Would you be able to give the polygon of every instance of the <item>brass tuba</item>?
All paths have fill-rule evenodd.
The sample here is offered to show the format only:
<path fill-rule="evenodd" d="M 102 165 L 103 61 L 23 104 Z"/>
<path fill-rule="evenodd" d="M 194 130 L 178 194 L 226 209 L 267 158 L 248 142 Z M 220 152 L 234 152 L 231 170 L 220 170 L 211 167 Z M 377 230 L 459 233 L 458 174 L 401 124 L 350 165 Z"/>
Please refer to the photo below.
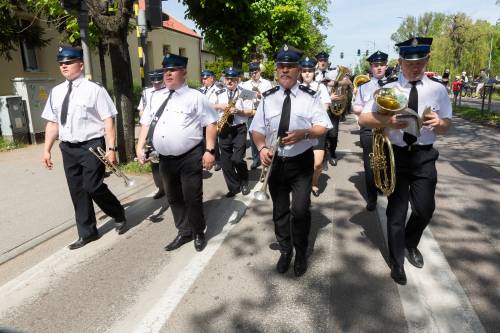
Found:
<path fill-rule="evenodd" d="M 364 74 L 358 74 L 353 80 L 353 84 L 354 88 L 357 88 L 362 85 L 369 82 L 370 81 L 370 77 L 368 75 Z"/>
<path fill-rule="evenodd" d="M 375 128 L 373 132 L 372 153 L 370 153 L 370 163 L 373 170 L 375 183 L 376 187 L 382 191 L 384 195 L 388 196 L 394 191 L 396 179 L 395 174 L 395 163 L 392 145 L 383 128 Z M 386 115 L 394 115 L 400 112 L 406 108 L 408 103 L 408 99 L 403 92 L 396 88 L 380 88 L 375 92 L 373 97 L 377 107 L 377 112 Z"/>
<path fill-rule="evenodd" d="M 330 93 L 335 92 L 335 94 L 343 98 L 339 101 L 332 102 L 330 105 L 329 110 L 333 115 L 338 116 L 344 113 L 347 105 L 348 86 L 339 84 L 344 77 L 348 75 L 350 71 L 348 67 L 342 66 L 337 66 L 337 75 L 334 81 L 334 83 Z"/>

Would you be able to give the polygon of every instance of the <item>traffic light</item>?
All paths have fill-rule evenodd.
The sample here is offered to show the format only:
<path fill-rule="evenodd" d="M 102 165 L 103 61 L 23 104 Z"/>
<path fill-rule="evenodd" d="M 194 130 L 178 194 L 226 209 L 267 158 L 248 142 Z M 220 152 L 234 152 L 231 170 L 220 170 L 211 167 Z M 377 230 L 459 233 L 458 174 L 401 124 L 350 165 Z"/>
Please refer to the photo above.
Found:
<path fill-rule="evenodd" d="M 146 0 L 146 7 L 145 11 L 146 13 L 146 19 L 147 25 L 149 30 L 156 28 L 160 28 L 163 27 L 163 21 L 168 20 L 168 15 L 163 14 L 162 7 L 162 0 Z"/>
<path fill-rule="evenodd" d="M 361 51 L 359 48 L 357 51 L 357 55 L 360 56 L 361 55 Z"/>
<path fill-rule="evenodd" d="M 367 56 L 368 58 L 369 50 L 366 50 L 365 54 L 366 58 Z"/>
<path fill-rule="evenodd" d="M 340 58 L 343 59 L 344 57 L 344 53 L 342 52 L 340 52 Z"/>

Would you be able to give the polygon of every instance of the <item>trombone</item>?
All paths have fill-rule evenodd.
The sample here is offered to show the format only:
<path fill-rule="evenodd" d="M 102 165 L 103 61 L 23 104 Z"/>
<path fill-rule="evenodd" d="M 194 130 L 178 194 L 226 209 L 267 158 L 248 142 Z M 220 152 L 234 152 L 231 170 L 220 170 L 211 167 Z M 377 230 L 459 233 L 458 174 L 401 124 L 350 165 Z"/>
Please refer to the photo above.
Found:
<path fill-rule="evenodd" d="M 281 142 L 281 138 L 278 137 L 275 143 L 272 148 L 273 155 L 269 166 L 263 168 L 260 178 L 260 181 L 263 183 L 259 191 L 254 192 L 254 198 L 259 201 L 264 201 L 269 200 L 269 196 L 267 193 L 267 188 L 269 179 L 274 162 L 275 158 L 278 153 L 278 148 Z"/>
<path fill-rule="evenodd" d="M 95 151 L 91 146 L 88 150 L 93 154 L 107 167 L 117 176 L 123 179 L 126 187 L 130 187 L 134 186 L 135 182 L 135 180 L 126 176 L 116 165 L 107 160 L 105 156 L 105 152 L 101 147 L 97 147 Z"/>

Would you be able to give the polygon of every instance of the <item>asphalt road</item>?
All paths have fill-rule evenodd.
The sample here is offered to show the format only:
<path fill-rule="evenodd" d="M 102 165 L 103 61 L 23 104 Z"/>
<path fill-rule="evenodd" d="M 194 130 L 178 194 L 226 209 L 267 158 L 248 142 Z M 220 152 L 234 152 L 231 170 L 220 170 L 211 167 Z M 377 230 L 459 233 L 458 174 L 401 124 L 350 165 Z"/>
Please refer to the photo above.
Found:
<path fill-rule="evenodd" d="M 131 230 L 119 237 L 107 219 L 100 219 L 102 239 L 76 251 L 68 251 L 65 246 L 75 238 L 75 229 L 71 228 L 0 266 L 0 332 L 500 332 L 500 284 L 500 235 L 498 224 L 500 209 L 500 154 L 497 147 L 499 131 L 455 119 L 455 127 L 439 143 L 437 211 L 419 246 L 425 258 L 425 268 L 417 269 L 407 264 L 408 286 L 397 286 L 389 276 L 385 231 L 385 198 L 380 196 L 377 212 L 368 212 L 364 209 L 362 165 L 356 125 L 352 117 L 342 124 L 338 167 L 330 167 L 321 178 L 322 195 L 312 199 L 312 224 L 309 271 L 302 278 L 295 278 L 292 272 L 282 275 L 275 272 L 275 265 L 278 258 L 271 219 L 271 202 L 255 202 L 252 195 L 221 199 L 226 190 L 221 172 L 207 173 L 204 185 L 208 247 L 198 254 L 190 243 L 171 253 L 164 252 L 162 247 L 176 235 L 172 217 L 165 201 L 152 200 L 153 186 L 145 186 L 125 199 Z M 251 186 L 259 187 L 257 170 L 251 173 Z M 15 206 L 20 201 L 6 197 Z"/>

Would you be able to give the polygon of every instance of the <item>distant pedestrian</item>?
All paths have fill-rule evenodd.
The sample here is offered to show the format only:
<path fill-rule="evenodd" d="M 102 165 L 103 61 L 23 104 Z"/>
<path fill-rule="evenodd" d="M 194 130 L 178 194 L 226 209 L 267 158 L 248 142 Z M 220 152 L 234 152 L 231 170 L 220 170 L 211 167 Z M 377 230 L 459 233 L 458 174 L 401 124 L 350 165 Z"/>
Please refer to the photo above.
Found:
<path fill-rule="evenodd" d="M 453 103 L 456 104 L 458 95 L 462 89 L 463 82 L 460 76 L 456 76 L 454 81 L 452 83 L 453 99 Z"/>

